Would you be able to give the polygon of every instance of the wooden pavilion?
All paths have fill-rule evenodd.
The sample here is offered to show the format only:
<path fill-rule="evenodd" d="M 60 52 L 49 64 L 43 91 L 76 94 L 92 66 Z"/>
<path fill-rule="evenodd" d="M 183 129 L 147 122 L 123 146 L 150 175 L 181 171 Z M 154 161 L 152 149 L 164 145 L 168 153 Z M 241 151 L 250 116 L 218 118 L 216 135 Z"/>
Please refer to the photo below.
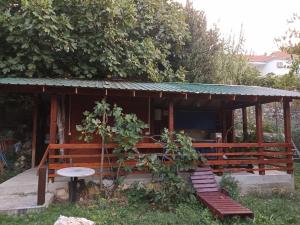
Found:
<path fill-rule="evenodd" d="M 32 162 L 33 168 L 39 164 L 43 168 L 47 163 L 48 179 L 54 179 L 57 175 L 55 171 L 61 168 L 72 166 L 84 166 L 97 169 L 100 167 L 100 147 L 99 140 L 95 139 L 93 143 L 83 143 L 78 140 L 78 134 L 75 126 L 81 122 L 84 110 L 91 110 L 95 101 L 106 98 L 109 103 L 121 106 L 126 113 L 134 113 L 150 127 L 144 132 L 145 138 L 136 147 L 141 151 L 148 153 L 161 151 L 163 145 L 151 142 L 150 136 L 159 135 L 166 126 L 170 131 L 179 130 L 185 130 L 193 139 L 193 146 L 199 150 L 208 159 L 207 164 L 213 168 L 213 172 L 220 173 L 227 171 L 234 171 L 257 172 L 263 176 L 267 170 L 278 170 L 293 173 L 291 134 L 290 101 L 300 98 L 300 93 L 263 87 L 209 84 L 171 83 L 140 83 L 136 82 L 54 79 L 4 78 L 0 78 L 0 93 L 24 93 L 31 94 L 35 102 L 33 117 Z M 263 136 L 263 119 L 262 104 L 279 102 L 283 104 L 284 118 L 284 131 L 285 141 L 278 143 L 265 142 Z M 256 126 L 256 142 L 248 142 L 247 117 L 246 107 L 255 106 Z M 242 109 L 243 132 L 244 142 L 236 143 L 234 137 L 234 113 L 235 109 Z M 104 176 L 114 176 L 114 171 L 110 170 L 111 164 L 105 161 L 103 165 L 106 169 Z M 108 150 L 106 157 L 113 157 L 111 150 L 115 147 L 114 142 L 106 146 Z M 39 122 L 43 124 L 44 129 L 40 130 Z M 41 138 L 45 146 L 38 143 Z M 247 168 L 243 165 L 252 165 Z M 129 165 L 134 167 L 134 162 Z"/>

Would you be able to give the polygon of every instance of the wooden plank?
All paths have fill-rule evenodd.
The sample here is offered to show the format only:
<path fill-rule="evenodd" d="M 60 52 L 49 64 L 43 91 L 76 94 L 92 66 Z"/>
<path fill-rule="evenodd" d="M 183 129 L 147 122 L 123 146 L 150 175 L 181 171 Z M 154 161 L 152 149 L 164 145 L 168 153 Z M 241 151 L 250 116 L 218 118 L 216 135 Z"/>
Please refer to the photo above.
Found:
<path fill-rule="evenodd" d="M 281 148 L 291 147 L 291 144 L 287 143 L 193 143 L 193 147 L 198 148 L 256 148 L 263 147 L 261 148 L 268 147 L 283 147 Z M 72 143 L 74 144 L 50 144 L 49 147 L 51 149 L 61 149 L 59 148 L 68 149 L 99 149 L 101 148 L 101 144 L 77 144 Z M 139 143 L 135 146 L 140 149 L 146 148 L 144 149 L 153 149 L 151 148 L 157 149 L 155 148 L 160 149 L 164 147 L 164 144 L 160 143 Z M 109 149 L 117 147 L 117 145 L 112 143 L 105 145 L 105 147 Z"/>
<path fill-rule="evenodd" d="M 101 156 L 101 154 L 74 154 L 72 155 L 49 155 L 49 158 L 54 159 L 62 159 L 79 158 L 100 158 Z M 112 154 L 105 154 L 105 157 L 116 157 L 116 155 Z"/>
<path fill-rule="evenodd" d="M 208 165 L 237 165 L 250 164 L 261 165 L 265 164 L 282 163 L 290 163 L 290 160 L 288 159 L 262 159 L 264 160 L 256 159 L 252 159 L 238 160 L 234 160 L 228 159 L 230 160 L 210 160 L 205 163 Z M 262 169 L 264 168 L 259 168 Z"/>
<path fill-rule="evenodd" d="M 267 156 L 282 156 L 291 155 L 294 153 L 283 151 L 266 151 L 266 149 L 263 153 L 261 152 L 232 152 L 214 153 L 199 153 L 199 155 L 202 154 L 201 155 L 206 157 L 209 156 L 258 156 L 262 155 Z"/>
<path fill-rule="evenodd" d="M 212 171 L 211 170 L 209 171 L 204 171 L 200 172 L 202 171 L 197 171 L 192 174 L 193 176 L 197 176 L 197 175 L 201 176 L 206 175 L 213 175 Z"/>
<path fill-rule="evenodd" d="M 255 152 L 231 152 L 229 153 L 198 153 L 201 154 L 203 156 L 225 156 L 223 155 L 229 156 L 258 156 L 262 154 L 263 153 Z M 49 158 L 78 158 L 83 157 L 81 158 L 92 157 L 98 157 L 101 155 L 99 154 L 83 154 L 79 153 L 81 154 L 77 154 L 59 155 L 50 155 Z M 273 151 L 275 152 L 264 152 L 263 154 L 265 157 L 270 156 L 284 156 L 293 155 L 293 153 L 284 151 L 286 152 L 280 151 L 282 152 L 277 152 Z M 110 157 L 113 158 L 118 156 L 114 154 L 106 154 L 103 156 L 108 157 Z M 164 154 L 156 153 L 160 156 L 161 156 Z M 74 150 L 72 149 L 68 149 L 69 151 Z M 138 154 L 135 154 L 135 156 L 138 156 Z M 245 159 L 247 159 L 249 158 L 245 157 Z"/>
<path fill-rule="evenodd" d="M 51 169 L 59 169 L 68 167 L 72 166 L 77 167 L 85 167 L 96 168 L 100 168 L 101 163 L 93 163 L 79 162 L 77 163 L 49 163 L 48 168 Z M 107 162 L 103 163 L 103 168 L 119 167 L 119 163 L 105 163 Z M 136 166 L 137 162 L 127 162 L 122 165 L 131 166 L 133 167 Z"/>
<path fill-rule="evenodd" d="M 199 188 L 218 188 L 217 184 L 216 183 L 212 183 L 200 184 L 194 184 L 193 182 L 193 187 L 198 189 Z"/>
<path fill-rule="evenodd" d="M 215 173 L 222 172 L 253 172 L 262 170 L 263 169 L 255 168 L 250 168 L 252 169 L 244 168 L 225 168 L 221 169 L 215 169 L 211 170 Z M 273 168 L 264 168 L 263 170 L 269 171 L 270 170 L 275 170 L 282 171 L 293 170 L 293 168 L 289 167 L 275 167 L 277 168 L 271 167 Z"/>
<path fill-rule="evenodd" d="M 196 191 L 200 193 L 205 192 L 216 192 L 220 190 L 217 188 L 195 188 Z"/>
<path fill-rule="evenodd" d="M 210 179 L 206 179 L 198 180 L 193 180 L 192 178 L 192 184 L 203 184 L 216 183 L 216 182 L 214 178 Z"/>
<path fill-rule="evenodd" d="M 195 176 L 191 175 L 191 179 L 194 180 L 203 180 L 210 179 L 214 179 L 214 176 Z"/>

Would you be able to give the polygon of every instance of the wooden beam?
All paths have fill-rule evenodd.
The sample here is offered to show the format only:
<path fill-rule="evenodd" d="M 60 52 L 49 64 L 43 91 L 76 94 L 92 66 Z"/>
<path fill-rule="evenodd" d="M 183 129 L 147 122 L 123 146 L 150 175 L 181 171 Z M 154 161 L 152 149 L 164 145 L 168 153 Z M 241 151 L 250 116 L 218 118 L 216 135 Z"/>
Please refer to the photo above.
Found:
<path fill-rule="evenodd" d="M 37 126 L 38 108 L 38 97 L 36 94 L 33 98 L 33 105 L 32 122 L 32 152 L 31 163 L 31 167 L 33 168 L 35 167 L 36 155 L 37 136 Z"/>
<path fill-rule="evenodd" d="M 57 118 L 58 102 L 57 97 L 56 95 L 52 95 L 51 98 L 51 103 L 50 120 L 50 126 L 49 139 L 49 143 L 53 144 L 56 143 L 57 127 Z"/>
<path fill-rule="evenodd" d="M 38 186 L 37 201 L 37 205 L 43 205 L 45 202 L 46 186 L 46 167 L 44 164 L 38 171 Z"/>
<path fill-rule="evenodd" d="M 256 131 L 257 143 L 260 144 L 263 142 L 263 129 L 262 110 L 262 106 L 260 102 L 259 101 L 256 105 L 255 109 L 256 117 Z M 263 169 L 259 171 L 260 176 L 261 175 L 265 175 L 265 171 L 263 170 L 264 168 L 264 164 L 259 164 L 259 169 Z M 265 160 L 264 159 L 263 153 L 264 149 L 260 147 L 258 151 L 263 155 L 259 156 L 259 160 L 261 161 Z"/>
<path fill-rule="evenodd" d="M 245 107 L 243 108 L 242 109 L 242 119 L 243 123 L 242 121 L 243 125 L 243 136 L 244 142 L 246 142 L 248 138 L 248 127 L 247 112 L 247 108 Z"/>
<path fill-rule="evenodd" d="M 289 100 L 284 100 L 283 103 L 284 121 L 284 127 L 285 141 L 289 146 L 286 151 L 292 153 L 291 142 L 292 144 L 291 126 L 291 119 L 290 108 L 290 104 Z M 293 163 L 288 163 L 286 167 L 293 168 Z M 287 158 L 292 162 L 292 155 L 288 155 Z M 289 170 L 286 172 L 290 174 L 294 171 L 292 170 Z"/>
<path fill-rule="evenodd" d="M 169 121 L 168 126 L 169 132 L 173 132 L 174 130 L 174 107 L 173 100 L 169 99 L 168 105 L 168 109 Z"/>

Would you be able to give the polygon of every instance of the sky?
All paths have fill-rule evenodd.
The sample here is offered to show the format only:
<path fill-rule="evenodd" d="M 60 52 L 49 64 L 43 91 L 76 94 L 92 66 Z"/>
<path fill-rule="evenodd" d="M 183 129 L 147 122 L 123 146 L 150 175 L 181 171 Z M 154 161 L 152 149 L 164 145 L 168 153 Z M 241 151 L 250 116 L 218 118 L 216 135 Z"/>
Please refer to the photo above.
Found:
<path fill-rule="evenodd" d="M 300 16 L 300 0 L 222 0 L 192 0 L 194 8 L 204 11 L 206 15 L 209 26 L 217 25 L 223 37 L 227 37 L 231 34 L 238 36 L 242 25 L 245 39 L 245 48 L 249 54 L 261 54 L 270 53 L 279 49 L 274 39 L 283 35 L 289 26 L 287 20 L 292 17 L 293 13 L 298 13 Z M 184 4 L 185 4 L 186 0 L 175 0 Z"/>

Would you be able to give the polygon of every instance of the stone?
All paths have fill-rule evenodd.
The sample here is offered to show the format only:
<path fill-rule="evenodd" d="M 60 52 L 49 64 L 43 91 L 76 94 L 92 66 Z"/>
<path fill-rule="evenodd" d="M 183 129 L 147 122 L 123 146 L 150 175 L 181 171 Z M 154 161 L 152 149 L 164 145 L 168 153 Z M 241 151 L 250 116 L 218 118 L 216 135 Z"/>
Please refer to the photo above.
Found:
<path fill-rule="evenodd" d="M 85 218 L 73 217 L 68 217 L 60 215 L 60 216 L 56 222 L 55 221 L 54 225 L 93 225 L 96 223 L 92 221 Z"/>
<path fill-rule="evenodd" d="M 62 200 L 68 200 L 69 196 L 68 192 L 64 189 L 66 188 L 60 188 L 56 190 L 56 198 Z"/>
<path fill-rule="evenodd" d="M 113 180 L 105 179 L 104 178 L 103 183 L 104 188 L 108 189 L 112 189 L 114 186 L 114 181 Z"/>

